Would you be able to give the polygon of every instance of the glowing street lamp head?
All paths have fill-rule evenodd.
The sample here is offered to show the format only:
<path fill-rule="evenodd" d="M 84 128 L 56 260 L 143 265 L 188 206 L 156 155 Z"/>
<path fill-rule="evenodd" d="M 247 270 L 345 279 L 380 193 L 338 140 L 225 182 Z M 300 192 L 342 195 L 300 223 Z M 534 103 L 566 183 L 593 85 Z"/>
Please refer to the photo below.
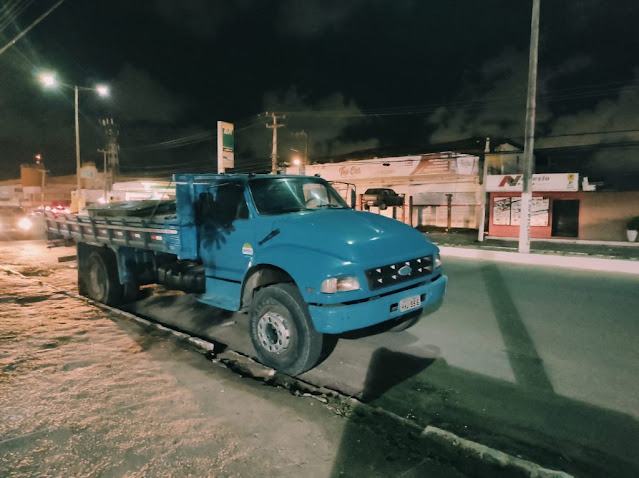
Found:
<path fill-rule="evenodd" d="M 39 80 L 44 87 L 47 88 L 54 88 L 58 86 L 58 83 L 57 78 L 55 73 L 51 72 L 43 72 L 38 75 Z"/>
<path fill-rule="evenodd" d="M 110 93 L 109 88 L 108 86 L 104 85 L 97 85 L 95 88 L 95 89 L 99 96 L 104 97 L 108 97 Z"/>

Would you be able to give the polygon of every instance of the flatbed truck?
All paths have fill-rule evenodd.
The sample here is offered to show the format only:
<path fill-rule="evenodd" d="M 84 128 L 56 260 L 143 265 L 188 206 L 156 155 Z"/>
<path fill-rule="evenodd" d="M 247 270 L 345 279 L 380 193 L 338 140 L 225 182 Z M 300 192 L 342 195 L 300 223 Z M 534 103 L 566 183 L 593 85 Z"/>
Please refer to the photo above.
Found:
<path fill-rule="evenodd" d="M 398 330 L 414 325 L 420 318 L 425 307 L 442 302 L 448 279 L 443 273 L 438 248 L 415 229 L 398 221 L 375 214 L 353 210 L 326 180 L 318 177 L 283 175 L 200 174 L 175 174 L 175 199 L 170 201 L 114 203 L 89 209 L 87 215 L 46 213 L 48 233 L 75 243 L 77 248 L 79 294 L 112 306 L 138 300 L 141 285 L 156 284 L 194 294 L 200 302 L 229 311 L 249 313 L 250 337 L 258 358 L 264 364 L 291 375 L 297 375 L 313 367 L 320 359 L 325 342 L 338 334 L 385 323 Z"/>

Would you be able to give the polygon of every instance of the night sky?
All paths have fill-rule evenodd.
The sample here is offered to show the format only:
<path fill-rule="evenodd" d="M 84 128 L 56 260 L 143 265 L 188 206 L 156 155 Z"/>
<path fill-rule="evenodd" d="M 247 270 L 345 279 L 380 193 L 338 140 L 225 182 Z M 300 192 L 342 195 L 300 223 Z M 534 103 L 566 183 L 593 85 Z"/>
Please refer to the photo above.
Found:
<path fill-rule="evenodd" d="M 429 151 L 434 144 L 474 137 L 507 137 L 523 144 L 530 30 L 531 1 L 467 0 L 154 0 L 68 0 L 0 57 L 0 179 L 18 178 L 20 163 L 28 163 L 40 152 L 51 175 L 69 174 L 75 172 L 73 106 L 72 90 L 44 91 L 35 78 L 39 70 L 56 70 L 59 79 L 73 85 L 92 86 L 98 81 L 111 85 L 113 95 L 106 101 L 85 90 L 80 93 L 82 160 L 100 163 L 104 140 L 98 120 L 109 116 L 119 122 L 122 172 L 161 176 L 176 171 L 211 171 L 215 168 L 216 120 L 236 123 L 237 171 L 265 171 L 270 167 L 271 137 L 264 111 L 286 114 L 285 127 L 280 129 L 279 160 L 290 161 L 291 148 L 304 149 L 303 136 L 291 134 L 306 130 L 310 160 L 323 160 L 352 151 L 389 148 L 409 154 Z M 632 187 L 639 172 L 639 9 L 636 0 L 541 0 L 537 129 L 537 144 L 546 166 L 613 179 L 625 178 L 624 187 Z M 0 4 L 0 48 L 56 2 L 52 0 L 4 0 Z"/>

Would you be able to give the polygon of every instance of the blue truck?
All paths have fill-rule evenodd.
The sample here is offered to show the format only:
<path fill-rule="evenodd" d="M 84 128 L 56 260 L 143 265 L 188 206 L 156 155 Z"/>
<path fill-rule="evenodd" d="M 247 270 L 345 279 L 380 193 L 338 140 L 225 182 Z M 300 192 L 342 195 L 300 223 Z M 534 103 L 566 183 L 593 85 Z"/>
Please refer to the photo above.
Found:
<path fill-rule="evenodd" d="M 425 307 L 440 303 L 446 290 L 447 278 L 443 273 L 438 248 L 412 227 L 376 214 L 353 210 L 327 181 L 319 177 L 283 175 L 201 174 L 175 174 L 175 200 L 115 203 L 91 209 L 88 215 L 46 214 L 48 232 L 77 243 L 79 293 L 100 302 L 114 306 L 137 299 L 142 285 L 155 283 L 196 295 L 198 301 L 229 311 L 241 311 L 249 314 L 251 340 L 261 363 L 295 376 L 313 367 L 320 359 L 324 343 L 339 334 L 385 323 L 399 331 L 419 321 Z"/>

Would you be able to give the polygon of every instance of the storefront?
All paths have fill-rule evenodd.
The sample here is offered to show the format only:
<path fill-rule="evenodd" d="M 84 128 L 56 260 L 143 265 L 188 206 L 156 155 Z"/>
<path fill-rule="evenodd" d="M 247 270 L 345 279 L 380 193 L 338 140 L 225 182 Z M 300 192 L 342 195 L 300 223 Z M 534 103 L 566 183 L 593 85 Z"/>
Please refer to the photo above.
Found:
<path fill-rule="evenodd" d="M 579 189 L 579 175 L 575 173 L 560 173 L 556 174 L 534 174 L 532 180 L 532 199 L 530 207 L 531 215 L 531 238 L 546 238 L 557 237 L 562 238 L 579 237 L 579 223 L 581 200 L 581 193 Z M 488 235 L 498 237 L 519 237 L 522 182 L 522 175 L 489 175 L 486 179 L 486 190 L 490 193 L 489 222 Z"/>

